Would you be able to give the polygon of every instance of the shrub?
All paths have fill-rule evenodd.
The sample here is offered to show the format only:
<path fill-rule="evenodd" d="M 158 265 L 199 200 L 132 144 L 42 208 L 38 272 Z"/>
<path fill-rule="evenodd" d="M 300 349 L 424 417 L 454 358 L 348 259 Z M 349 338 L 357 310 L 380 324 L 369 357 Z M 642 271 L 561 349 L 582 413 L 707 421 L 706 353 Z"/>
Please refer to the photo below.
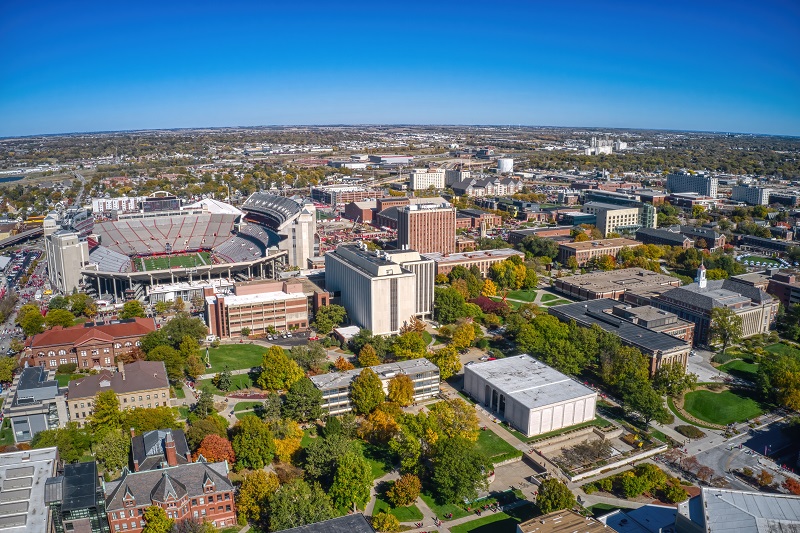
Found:
<path fill-rule="evenodd" d="M 596 492 L 599 490 L 595 483 L 589 483 L 582 486 L 583 491 L 588 495 Z"/>
<path fill-rule="evenodd" d="M 602 479 L 595 482 L 599 490 L 606 492 L 611 492 L 613 489 L 613 477 L 608 477 Z"/>
<path fill-rule="evenodd" d="M 74 373 L 77 369 L 77 363 L 70 363 L 68 364 L 62 364 L 57 367 L 57 374 L 70 374 Z"/>
<path fill-rule="evenodd" d="M 705 433 L 695 426 L 691 425 L 681 425 L 674 428 L 679 433 L 689 438 L 702 438 L 706 436 Z"/>
<path fill-rule="evenodd" d="M 731 356 L 729 352 L 725 352 L 727 353 L 719 353 L 714 356 L 713 355 L 712 362 L 714 362 L 720 364 L 724 364 L 728 362 L 734 358 L 735 357 Z"/>
<path fill-rule="evenodd" d="M 749 478 L 751 478 L 752 477 L 754 473 L 753 470 L 747 467 L 746 467 L 741 470 L 741 471 L 743 475 Z"/>
<path fill-rule="evenodd" d="M 677 503 L 688 499 L 688 494 L 686 490 L 679 485 L 673 484 L 669 484 L 664 490 L 664 499 L 669 503 Z"/>

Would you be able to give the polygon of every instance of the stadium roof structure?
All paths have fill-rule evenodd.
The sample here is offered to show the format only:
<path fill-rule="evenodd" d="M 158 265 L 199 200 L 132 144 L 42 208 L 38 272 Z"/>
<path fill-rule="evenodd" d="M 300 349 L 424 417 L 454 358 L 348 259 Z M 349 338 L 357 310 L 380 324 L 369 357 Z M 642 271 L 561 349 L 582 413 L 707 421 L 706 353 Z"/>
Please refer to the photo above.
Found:
<path fill-rule="evenodd" d="M 241 210 L 229 204 L 210 198 L 206 198 L 193 204 L 184 206 L 184 210 L 193 209 L 199 209 L 201 208 L 211 214 L 227 214 L 241 216 L 244 214 Z"/>
<path fill-rule="evenodd" d="M 466 368 L 466 372 L 473 372 L 506 396 L 512 398 L 527 408 L 534 409 L 562 402 L 594 395 L 597 393 L 570 377 L 525 354 L 471 365 Z"/>
<path fill-rule="evenodd" d="M 273 229 L 277 229 L 293 219 L 300 214 L 302 207 L 298 202 L 292 199 L 267 193 L 255 192 L 243 203 L 242 207 L 245 212 L 253 212 L 267 217 L 274 225 Z"/>

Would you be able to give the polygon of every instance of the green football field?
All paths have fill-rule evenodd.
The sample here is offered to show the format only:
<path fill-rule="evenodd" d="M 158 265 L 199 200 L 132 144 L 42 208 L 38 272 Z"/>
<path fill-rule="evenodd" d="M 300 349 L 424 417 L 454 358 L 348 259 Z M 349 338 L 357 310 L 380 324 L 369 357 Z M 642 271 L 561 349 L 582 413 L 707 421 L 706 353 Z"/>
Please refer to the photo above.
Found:
<path fill-rule="evenodd" d="M 207 265 L 211 263 L 210 252 L 199 252 L 190 254 L 165 256 L 146 258 L 139 258 L 135 259 L 136 266 L 138 271 L 147 271 L 168 269 L 177 267 L 186 268 Z"/>

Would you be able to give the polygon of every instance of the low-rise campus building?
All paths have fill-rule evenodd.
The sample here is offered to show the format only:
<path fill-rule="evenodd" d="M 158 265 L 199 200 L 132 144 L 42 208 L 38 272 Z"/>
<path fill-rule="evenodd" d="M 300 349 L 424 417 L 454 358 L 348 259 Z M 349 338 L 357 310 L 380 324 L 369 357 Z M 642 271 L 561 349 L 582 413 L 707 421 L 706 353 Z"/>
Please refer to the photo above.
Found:
<path fill-rule="evenodd" d="M 576 299 L 583 300 L 589 300 L 607 298 L 618 300 L 630 301 L 629 296 L 638 295 L 644 296 L 657 294 L 682 285 L 680 279 L 667 275 L 654 272 L 641 268 L 636 267 L 610 271 L 601 271 L 556 279 L 554 285 L 556 290 Z"/>
<path fill-rule="evenodd" d="M 165 366 L 162 361 L 144 361 L 140 360 L 126 365 L 118 362 L 118 372 L 113 372 L 106 369 L 98 373 L 69 383 L 68 398 L 67 405 L 71 421 L 77 422 L 79 426 L 84 426 L 93 412 L 95 396 L 99 393 L 111 390 L 117 394 L 120 408 L 124 410 L 137 407 L 148 408 L 168 406 L 170 401 L 169 384 Z"/>
<path fill-rule="evenodd" d="M 570 257 L 574 257 L 579 267 L 583 267 L 592 259 L 606 256 L 610 256 L 615 258 L 622 249 L 634 247 L 643 245 L 642 243 L 634 240 L 623 238 L 615 238 L 602 240 L 567 243 L 559 244 L 559 262 L 563 265 L 568 265 Z"/>
<path fill-rule="evenodd" d="M 383 382 L 384 391 L 388 393 L 388 385 L 392 378 L 404 374 L 410 378 L 414 385 L 414 400 L 419 401 L 434 397 L 440 392 L 440 376 L 438 367 L 425 358 L 384 364 L 370 367 Z M 363 369 L 359 368 L 343 372 L 335 372 L 313 376 L 310 378 L 314 384 L 323 393 L 322 408 L 329 414 L 335 415 L 351 411 L 353 407 L 350 398 L 350 388 L 353 381 L 359 376 Z"/>
<path fill-rule="evenodd" d="M 448 274 L 457 266 L 462 266 L 467 269 L 476 266 L 480 271 L 482 276 L 486 277 L 492 265 L 498 263 L 515 256 L 524 260 L 524 253 L 510 248 L 502 248 L 500 249 L 486 250 L 469 252 L 445 254 L 443 253 L 427 253 L 421 255 L 426 259 L 434 261 L 436 268 L 436 274 Z"/>
<path fill-rule="evenodd" d="M 41 367 L 27 367 L 21 372 L 12 384 L 10 400 L 5 403 L 3 413 L 6 418 L 10 419 L 15 442 L 30 442 L 40 431 L 59 428 L 67 422 L 67 412 L 63 396 L 59 395 L 58 381 L 48 379 L 48 371 Z"/>
<path fill-rule="evenodd" d="M 466 366 L 464 370 L 464 391 L 491 412 L 504 419 L 528 437 L 595 420 L 597 393 L 570 377 L 527 355 L 520 355 Z"/>

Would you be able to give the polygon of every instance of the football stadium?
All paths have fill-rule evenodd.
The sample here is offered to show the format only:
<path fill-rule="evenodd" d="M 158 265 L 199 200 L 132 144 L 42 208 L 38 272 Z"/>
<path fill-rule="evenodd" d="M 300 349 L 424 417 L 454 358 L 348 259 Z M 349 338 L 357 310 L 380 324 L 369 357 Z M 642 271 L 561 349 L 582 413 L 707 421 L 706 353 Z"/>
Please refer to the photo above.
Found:
<path fill-rule="evenodd" d="M 231 205 L 210 198 L 181 208 L 179 201 L 169 201 L 164 193 L 154 199 L 158 205 L 144 205 L 141 212 L 121 215 L 115 220 L 108 220 L 95 223 L 93 233 L 88 239 L 89 260 L 81 272 L 89 290 L 100 295 L 143 299 L 147 294 L 147 288 L 160 284 L 225 278 L 240 281 L 259 278 L 275 279 L 281 271 L 292 263 L 289 250 L 293 247 L 291 240 L 294 221 L 307 211 L 301 201 L 257 192 L 257 202 L 251 214 L 246 210 L 253 196 L 244 203 L 242 211 Z M 313 254 L 313 239 L 310 250 Z"/>

